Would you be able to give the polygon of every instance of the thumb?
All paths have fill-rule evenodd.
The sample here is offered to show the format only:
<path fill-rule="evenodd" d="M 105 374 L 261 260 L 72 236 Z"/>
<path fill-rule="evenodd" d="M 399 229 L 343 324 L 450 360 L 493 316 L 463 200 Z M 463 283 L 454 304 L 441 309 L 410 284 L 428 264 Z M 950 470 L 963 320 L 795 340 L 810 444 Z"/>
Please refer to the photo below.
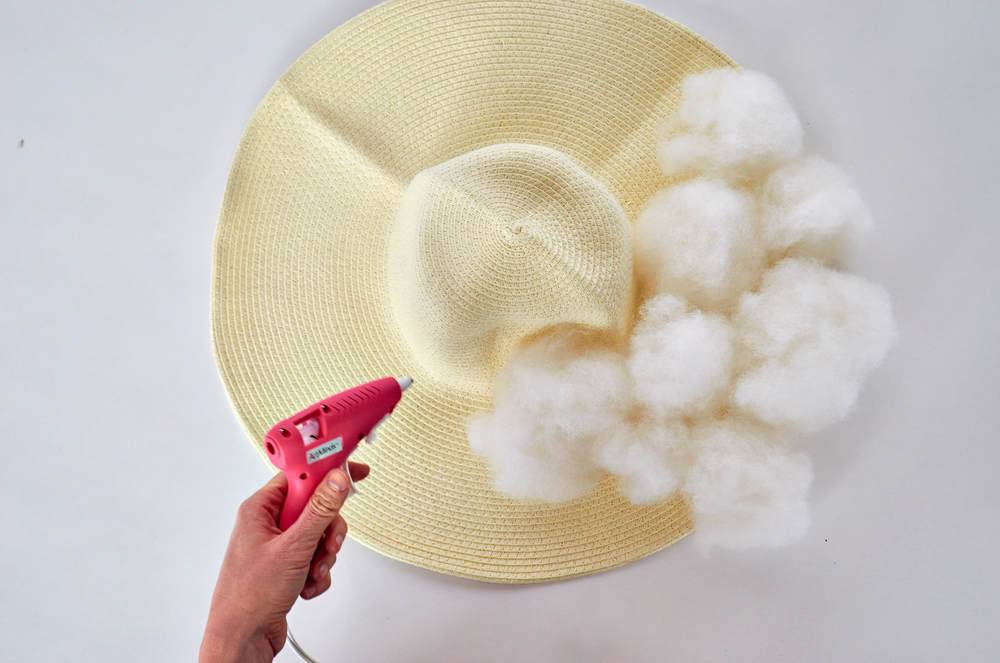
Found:
<path fill-rule="evenodd" d="M 315 490 L 306 507 L 300 516 L 285 533 L 291 545 L 302 548 L 311 554 L 329 525 L 336 519 L 348 494 L 349 482 L 345 470 L 337 467 L 329 472 Z"/>

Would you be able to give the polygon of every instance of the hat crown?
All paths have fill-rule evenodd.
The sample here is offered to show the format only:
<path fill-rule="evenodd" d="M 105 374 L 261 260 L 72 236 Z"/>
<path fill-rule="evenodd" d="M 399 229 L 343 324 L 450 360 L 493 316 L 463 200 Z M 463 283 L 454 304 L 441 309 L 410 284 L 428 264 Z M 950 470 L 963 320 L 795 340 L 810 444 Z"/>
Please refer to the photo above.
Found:
<path fill-rule="evenodd" d="M 493 377 L 511 350 L 524 338 L 555 324 L 577 324 L 621 334 L 629 320 L 632 304 L 632 268 L 630 228 L 622 208 L 608 190 L 568 156 L 556 150 L 538 145 L 498 144 L 467 153 L 417 173 L 403 194 L 390 244 L 390 295 L 397 320 L 414 359 L 432 376 L 459 388 L 487 393 Z"/>

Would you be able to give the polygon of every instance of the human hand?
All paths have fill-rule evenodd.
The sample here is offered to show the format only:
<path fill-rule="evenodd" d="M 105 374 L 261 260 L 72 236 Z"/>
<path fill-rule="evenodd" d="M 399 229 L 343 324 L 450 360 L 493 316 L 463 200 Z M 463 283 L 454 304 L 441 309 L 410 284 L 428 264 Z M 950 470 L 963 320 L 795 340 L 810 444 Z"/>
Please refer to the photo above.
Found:
<path fill-rule="evenodd" d="M 320 595 L 331 586 L 330 572 L 347 532 L 347 523 L 339 513 L 348 493 L 348 479 L 343 469 L 338 468 L 330 471 L 318 487 L 298 520 L 283 533 L 276 525 L 287 494 L 287 478 L 280 472 L 240 506 L 235 524 L 215 589 L 200 653 L 201 663 L 270 661 L 284 645 L 287 633 L 286 616 L 298 596 L 308 600 Z M 352 478 L 357 482 L 369 475 L 370 467 L 360 463 L 348 463 Z"/>

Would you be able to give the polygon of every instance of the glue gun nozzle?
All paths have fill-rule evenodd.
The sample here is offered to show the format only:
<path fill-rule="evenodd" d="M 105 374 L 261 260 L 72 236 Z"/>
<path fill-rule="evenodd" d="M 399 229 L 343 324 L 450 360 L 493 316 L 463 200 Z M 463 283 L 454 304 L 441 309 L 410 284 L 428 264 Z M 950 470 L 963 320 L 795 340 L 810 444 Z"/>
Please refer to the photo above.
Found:
<path fill-rule="evenodd" d="M 412 385 L 413 381 L 412 377 L 401 377 L 396 379 L 399 384 L 401 391 L 405 391 L 409 387 Z"/>

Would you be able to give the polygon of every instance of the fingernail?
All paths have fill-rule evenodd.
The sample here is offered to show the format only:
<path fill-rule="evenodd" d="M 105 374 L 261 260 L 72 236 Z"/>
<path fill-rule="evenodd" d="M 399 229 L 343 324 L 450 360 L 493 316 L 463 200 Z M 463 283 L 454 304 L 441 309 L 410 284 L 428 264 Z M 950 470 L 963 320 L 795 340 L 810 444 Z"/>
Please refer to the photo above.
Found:
<path fill-rule="evenodd" d="M 329 569 L 328 565 L 322 564 L 317 568 L 317 572 L 316 574 L 318 578 L 322 578 L 328 573 Z"/>
<path fill-rule="evenodd" d="M 333 472 L 333 473 L 329 480 L 329 483 L 336 491 L 341 492 L 347 489 L 347 481 L 342 471 L 338 470 Z"/>
<path fill-rule="evenodd" d="M 338 550 L 342 545 L 344 540 L 344 536 L 340 534 L 337 534 L 335 538 L 336 543 L 338 547 Z"/>

